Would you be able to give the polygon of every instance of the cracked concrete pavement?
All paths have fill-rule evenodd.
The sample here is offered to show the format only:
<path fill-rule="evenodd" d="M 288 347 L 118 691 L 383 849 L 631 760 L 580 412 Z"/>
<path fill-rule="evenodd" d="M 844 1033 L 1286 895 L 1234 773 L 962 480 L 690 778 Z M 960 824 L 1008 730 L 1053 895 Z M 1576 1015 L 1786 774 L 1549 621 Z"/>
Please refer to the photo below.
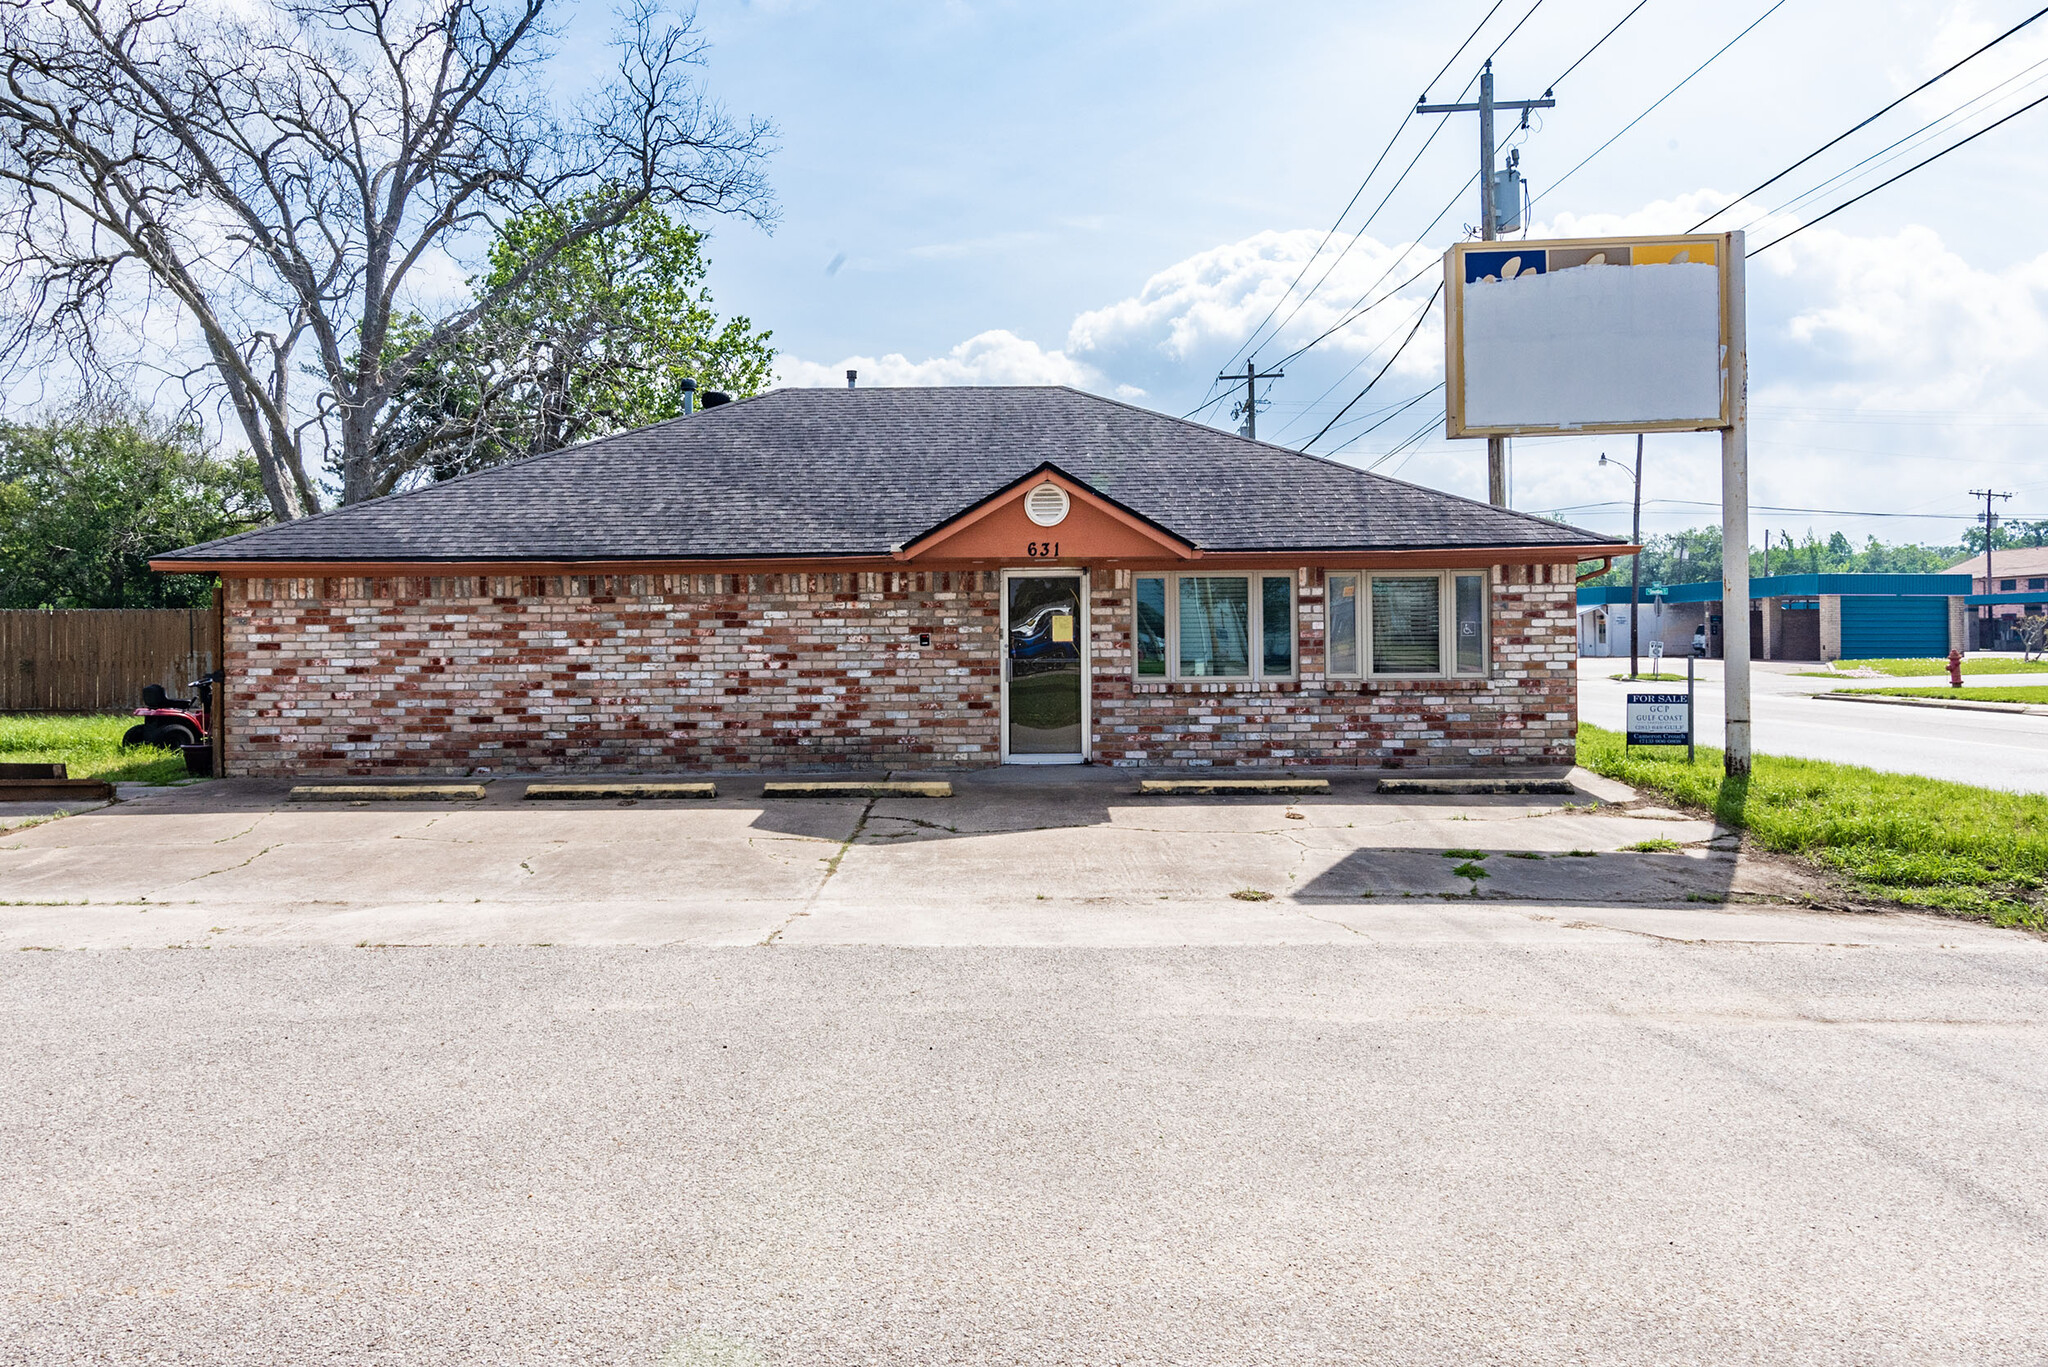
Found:
<path fill-rule="evenodd" d="M 831 1367 L 887 1363 L 1354 1364 L 2001 1364 L 2048 1358 L 2048 1191 L 2036 1155 L 2048 1136 L 2048 940 L 1932 916 L 1819 909 L 1768 900 L 1835 894 L 1682 813 L 1584 798 L 1380 798 L 1353 782 L 1322 798 L 1137 798 L 1128 774 L 964 776 L 953 800 L 761 801 L 757 781 L 724 779 L 716 802 L 521 806 L 507 784 L 464 806 L 293 806 L 275 784 L 197 784 L 0 836 L 0 1258 L 0 1363 L 600 1363 L 618 1367 Z"/>
<path fill-rule="evenodd" d="M 1057 945 L 1282 944 L 1480 934 L 1520 937 L 1607 931 L 1788 939 L 1898 937 L 1922 918 L 1851 916 L 1837 924 L 1782 904 L 1841 904 L 1841 893 L 1786 861 L 1757 857 L 1710 822 L 1630 799 L 1634 794 L 1586 775 L 1584 797 L 1379 797 L 1368 779 L 1338 779 L 1330 794 L 1294 797 L 1140 797 L 1128 772 L 1010 770 L 956 777 L 952 799 L 763 799 L 760 779 L 723 778 L 715 801 L 522 803 L 517 782 L 492 783 L 482 803 L 294 804 L 282 784 L 235 780 L 139 795 L 115 805 L 0 835 L 0 945 L 57 948 L 402 944 L 782 944 Z M 1677 848 L 1630 850 L 1648 840 Z"/>

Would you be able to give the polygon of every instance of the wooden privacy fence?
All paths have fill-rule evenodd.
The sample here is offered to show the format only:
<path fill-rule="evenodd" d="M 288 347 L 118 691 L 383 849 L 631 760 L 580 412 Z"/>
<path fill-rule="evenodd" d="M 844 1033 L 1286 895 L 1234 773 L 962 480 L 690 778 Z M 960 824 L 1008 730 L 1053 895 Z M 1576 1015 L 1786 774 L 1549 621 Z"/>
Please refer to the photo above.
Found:
<path fill-rule="evenodd" d="M 217 665 L 218 619 L 214 609 L 138 609 L 130 610 L 0 610 L 0 711 L 106 711 L 136 707 L 145 684 L 159 683 L 174 697 L 189 697 L 186 684 L 213 670 Z"/>

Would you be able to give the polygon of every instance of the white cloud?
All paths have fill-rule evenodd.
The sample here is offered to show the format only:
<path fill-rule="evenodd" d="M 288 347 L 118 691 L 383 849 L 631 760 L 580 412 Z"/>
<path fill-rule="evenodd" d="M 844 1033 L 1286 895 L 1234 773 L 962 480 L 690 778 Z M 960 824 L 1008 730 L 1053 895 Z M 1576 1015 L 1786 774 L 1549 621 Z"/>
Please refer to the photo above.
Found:
<path fill-rule="evenodd" d="M 2022 490 L 2036 515 L 2048 508 L 2048 481 L 2033 451 L 2048 424 L 2048 253 L 1998 270 L 1971 264 L 1926 226 L 1864 236 L 1826 224 L 1803 232 L 1749 263 L 1753 498 L 1757 505 L 1965 513 L 1963 491 L 1982 479 Z M 784 383 L 838 385 L 852 366 L 865 384 L 1064 383 L 1180 412 L 1203 397 L 1215 368 L 1279 305 L 1276 322 L 1294 308 L 1289 286 L 1322 237 L 1321 230 L 1270 231 L 1195 253 L 1153 274 L 1132 295 L 1080 312 L 1057 349 L 1003 330 L 985 332 L 932 359 L 852 357 L 830 366 L 784 357 Z M 1360 389 L 1404 336 L 1436 282 L 1436 249 L 1361 238 L 1259 356 L 1268 364 L 1343 318 L 1348 308 L 1422 272 L 1395 300 L 1287 365 L 1287 380 L 1268 388 L 1274 406 L 1260 415 L 1261 436 L 1301 444 Z M 1595 463 L 1601 449 L 1619 454 L 1633 443 L 1614 438 L 1528 439 L 1514 443 L 1515 504 L 1536 510 L 1622 500 L 1628 485 Z M 1423 392 L 1442 374 L 1441 314 L 1432 314 L 1386 379 L 1317 450 L 1357 433 L 1343 457 L 1366 463 L 1429 425 L 1433 396 L 1366 433 L 1390 405 Z M 1680 232 L 1729 201 L 1726 193 L 1703 189 L 1621 214 L 1556 216 L 1532 227 L 1532 238 Z M 1653 437 L 1645 496 L 1712 504 L 1720 493 L 1716 437 Z M 1443 441 L 1439 432 L 1385 469 L 1470 496 L 1482 492 L 1481 446 Z M 1955 540 L 1963 523 L 1908 523 L 1759 512 L 1756 525 L 1902 538 Z M 1652 516 L 1650 529 L 1712 521 L 1711 506 Z M 1764 219 L 1751 230 L 1751 246 L 1770 241 L 1798 220 Z M 1626 528 L 1626 510 L 1573 516 L 1609 530 Z M 1314 284 L 1335 253 L 1327 249 L 1305 280 Z M 1227 406 L 1206 415 L 1228 426 Z"/>
<path fill-rule="evenodd" d="M 1347 364 L 1404 333 L 1434 285 L 1435 250 L 1407 244 L 1388 245 L 1369 237 L 1335 238 L 1304 280 L 1304 289 L 1329 269 L 1329 277 L 1297 311 L 1288 290 L 1324 235 L 1308 229 L 1265 233 L 1192 255 L 1149 278 L 1135 294 L 1076 316 L 1061 349 L 1050 349 L 1001 329 L 980 334 L 941 356 L 915 362 L 899 354 L 824 364 L 784 355 L 777 366 L 782 383 L 841 384 L 846 368 L 860 369 L 862 383 L 898 384 L 1061 383 L 1129 397 L 1184 387 L 1189 368 L 1220 359 L 1268 316 L 1281 327 L 1263 354 L 1279 354 L 1339 323 L 1360 300 L 1378 298 L 1421 270 L 1425 274 L 1398 298 L 1327 340 L 1311 370 L 1326 357 Z M 1441 369 L 1441 341 L 1432 324 L 1428 330 L 1438 341 L 1410 348 L 1396 374 L 1434 379 Z"/>
<path fill-rule="evenodd" d="M 833 387 L 844 383 L 847 369 L 858 370 L 860 384 L 873 386 L 1010 385 L 1069 385 L 1103 391 L 1107 386 L 1102 375 L 1058 350 L 1048 350 L 1005 329 L 985 331 L 955 346 L 946 355 L 914 362 L 898 352 L 881 357 L 851 356 L 827 365 L 787 355 L 778 358 L 777 377 L 780 384 L 798 387 Z"/>

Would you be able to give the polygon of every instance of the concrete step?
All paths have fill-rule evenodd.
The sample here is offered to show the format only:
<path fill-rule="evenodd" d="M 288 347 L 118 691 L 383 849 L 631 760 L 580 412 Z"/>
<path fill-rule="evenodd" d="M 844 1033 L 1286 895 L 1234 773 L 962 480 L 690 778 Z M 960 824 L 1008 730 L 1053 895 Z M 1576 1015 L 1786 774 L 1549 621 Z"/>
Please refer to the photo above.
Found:
<path fill-rule="evenodd" d="M 111 800 L 116 796 L 113 784 L 104 780 L 56 777 L 0 778 L 0 802 L 89 801 Z"/>
<path fill-rule="evenodd" d="M 1326 793 L 1331 789 L 1327 778 L 1219 778 L 1142 780 L 1138 791 L 1142 795 L 1166 796 L 1181 795 L 1272 795 Z"/>
<path fill-rule="evenodd" d="M 1561 778 L 1419 778 L 1381 779 L 1375 791 L 1384 795 L 1433 795 L 1437 796 L 1492 795 L 1575 795 L 1578 791 L 1569 780 Z"/>
<path fill-rule="evenodd" d="M 825 780 L 821 781 L 773 781 L 763 784 L 763 796 L 769 798 L 947 798 L 953 796 L 951 783 L 940 780 Z"/>
<path fill-rule="evenodd" d="M 708 781 L 671 782 L 529 783 L 523 793 L 523 799 L 575 801 L 624 800 L 708 799 L 718 796 L 715 784 Z"/>
<path fill-rule="evenodd" d="M 485 789 L 483 784 L 389 784 L 345 785 L 298 785 L 289 790 L 292 801 L 330 801 L 353 802 L 383 801 L 471 801 L 484 799 Z"/>

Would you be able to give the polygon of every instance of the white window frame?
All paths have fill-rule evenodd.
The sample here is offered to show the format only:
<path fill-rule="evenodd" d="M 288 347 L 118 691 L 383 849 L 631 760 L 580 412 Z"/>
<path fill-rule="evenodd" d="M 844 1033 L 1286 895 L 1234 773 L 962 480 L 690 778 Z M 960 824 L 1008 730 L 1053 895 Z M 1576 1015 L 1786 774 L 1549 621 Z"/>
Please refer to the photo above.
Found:
<path fill-rule="evenodd" d="M 1298 570 L 1217 570 L 1186 572 L 1173 571 L 1133 572 L 1131 587 L 1131 667 L 1133 681 L 1140 684 L 1185 683 L 1244 685 L 1297 681 L 1301 676 L 1300 577 Z M 1205 578 L 1246 579 L 1248 590 L 1248 675 L 1181 675 L 1178 581 Z M 1165 587 L 1165 673 L 1144 675 L 1139 653 L 1137 611 L 1140 580 L 1163 580 Z M 1291 669 L 1284 674 L 1267 672 L 1264 667 L 1264 611 L 1263 580 L 1282 579 L 1289 585 Z"/>
<path fill-rule="evenodd" d="M 1484 679 L 1491 676 L 1491 587 L 1491 571 L 1476 567 L 1438 570 L 1396 570 L 1337 569 L 1324 571 L 1324 671 L 1327 678 L 1358 680 L 1419 680 Z M 1439 670 L 1432 672 L 1377 673 L 1372 670 L 1371 582 L 1376 579 L 1414 579 L 1436 577 L 1439 595 Z M 1461 673 L 1456 670 L 1456 579 L 1476 576 L 1482 583 L 1482 640 L 1481 667 L 1477 672 Z M 1332 615 L 1336 596 L 1330 582 L 1337 577 L 1352 577 L 1358 581 L 1356 639 L 1359 659 L 1357 669 L 1339 672 L 1331 664 Z"/>

